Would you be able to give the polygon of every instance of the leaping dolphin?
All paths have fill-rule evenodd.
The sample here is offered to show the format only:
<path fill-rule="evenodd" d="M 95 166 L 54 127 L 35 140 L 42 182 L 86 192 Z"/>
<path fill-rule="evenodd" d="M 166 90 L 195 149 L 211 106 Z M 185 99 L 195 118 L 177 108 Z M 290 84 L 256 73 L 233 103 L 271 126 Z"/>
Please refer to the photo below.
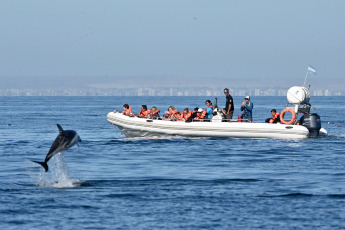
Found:
<path fill-rule="evenodd" d="M 75 143 L 79 146 L 78 142 L 81 142 L 81 139 L 76 131 L 72 130 L 63 130 L 61 126 L 58 123 L 57 126 L 59 130 L 59 134 L 56 138 L 49 151 L 46 157 L 44 162 L 32 161 L 39 164 L 43 166 L 46 173 L 48 170 L 48 166 L 47 162 L 57 153 L 61 152 L 68 149 L 74 145 Z"/>

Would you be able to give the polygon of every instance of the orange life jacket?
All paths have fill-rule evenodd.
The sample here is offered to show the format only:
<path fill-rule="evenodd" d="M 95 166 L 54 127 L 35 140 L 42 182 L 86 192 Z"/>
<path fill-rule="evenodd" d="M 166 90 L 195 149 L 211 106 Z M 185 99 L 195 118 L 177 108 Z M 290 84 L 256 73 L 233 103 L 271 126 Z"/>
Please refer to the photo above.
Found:
<path fill-rule="evenodd" d="M 157 111 L 152 112 L 150 117 L 151 117 L 152 120 L 154 114 L 156 114 L 160 112 L 160 110 L 155 110 Z"/>
<path fill-rule="evenodd" d="M 168 118 L 174 119 L 178 119 L 178 116 L 176 116 L 180 114 L 179 113 L 177 110 L 175 110 L 171 112 L 168 111 L 167 114 L 168 114 Z"/>
<path fill-rule="evenodd" d="M 205 117 L 207 113 L 204 109 L 201 113 L 197 113 L 197 115 L 195 119 L 195 120 L 199 121 L 203 121 L 203 120 Z"/>
<path fill-rule="evenodd" d="M 207 111 L 205 110 L 203 110 L 200 116 L 201 119 L 205 118 L 205 117 L 207 113 Z"/>
<path fill-rule="evenodd" d="M 143 117 L 148 115 L 152 112 L 151 111 L 150 109 L 145 110 L 147 111 L 142 111 L 139 113 L 139 117 Z"/>
<path fill-rule="evenodd" d="M 276 113 L 275 116 L 270 119 L 269 123 L 273 123 L 277 118 L 278 116 L 279 118 L 280 113 Z"/>
<path fill-rule="evenodd" d="M 188 112 L 186 115 L 183 111 L 180 115 L 180 120 L 182 121 L 184 118 L 186 122 L 187 120 L 187 119 L 191 117 L 192 113 L 193 112 L 189 111 Z"/>

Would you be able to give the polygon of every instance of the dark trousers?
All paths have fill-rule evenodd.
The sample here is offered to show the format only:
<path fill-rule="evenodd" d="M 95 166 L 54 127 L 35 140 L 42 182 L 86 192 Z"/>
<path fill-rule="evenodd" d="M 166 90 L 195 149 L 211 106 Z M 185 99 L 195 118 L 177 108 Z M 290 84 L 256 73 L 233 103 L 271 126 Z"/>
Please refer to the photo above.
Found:
<path fill-rule="evenodd" d="M 233 115 L 233 111 L 230 111 L 229 114 L 226 114 L 226 118 L 229 123 L 231 118 L 232 120 Z"/>

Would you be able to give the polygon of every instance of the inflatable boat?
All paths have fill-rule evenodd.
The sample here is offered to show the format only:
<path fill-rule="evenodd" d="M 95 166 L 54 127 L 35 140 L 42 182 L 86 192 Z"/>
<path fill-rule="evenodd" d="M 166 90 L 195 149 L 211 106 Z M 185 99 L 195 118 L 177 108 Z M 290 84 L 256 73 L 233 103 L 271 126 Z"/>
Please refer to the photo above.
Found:
<path fill-rule="evenodd" d="M 125 137 L 151 137 L 172 136 L 195 137 L 219 137 L 242 138 L 281 138 L 296 139 L 323 136 L 327 135 L 327 131 L 321 127 L 321 120 L 318 114 L 310 112 L 311 105 L 309 103 L 310 95 L 309 90 L 303 87 L 291 87 L 288 92 L 288 102 L 284 113 L 281 114 L 281 121 L 284 123 L 274 123 L 238 122 L 234 120 L 226 122 L 221 112 L 218 108 L 214 108 L 214 115 L 209 122 L 186 122 L 166 120 L 158 120 L 141 118 L 134 116 L 128 116 L 124 115 L 120 112 L 115 111 L 107 113 L 107 120 L 112 124 L 117 126 Z M 291 112 L 292 116 L 292 120 L 284 120 L 284 116 L 285 112 Z M 301 118 L 297 120 L 298 114 L 303 114 Z"/>

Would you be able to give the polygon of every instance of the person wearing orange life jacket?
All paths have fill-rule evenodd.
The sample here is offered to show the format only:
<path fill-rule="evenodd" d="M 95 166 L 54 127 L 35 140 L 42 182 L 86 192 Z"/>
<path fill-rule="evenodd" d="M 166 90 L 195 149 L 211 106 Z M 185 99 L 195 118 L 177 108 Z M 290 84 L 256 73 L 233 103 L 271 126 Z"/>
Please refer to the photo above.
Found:
<path fill-rule="evenodd" d="M 150 117 L 152 119 L 161 119 L 159 115 L 160 110 L 156 109 L 158 108 L 154 106 L 151 108 L 151 112 Z"/>
<path fill-rule="evenodd" d="M 149 108 L 148 110 L 146 105 L 142 105 L 141 108 L 141 110 L 138 116 L 140 118 L 150 118 L 150 115 L 151 111 Z"/>
<path fill-rule="evenodd" d="M 164 118 L 168 120 L 179 120 L 180 116 L 180 113 L 173 107 L 175 106 L 170 106 L 167 112 L 165 113 Z"/>
<path fill-rule="evenodd" d="M 123 109 L 122 113 L 123 115 L 130 116 L 132 113 L 132 108 L 127 104 L 125 104 L 123 105 Z"/>
<path fill-rule="evenodd" d="M 194 118 L 194 121 L 198 121 L 200 122 L 204 121 L 205 116 L 206 118 L 207 113 L 206 111 L 200 108 L 199 107 L 196 118 Z"/>
<path fill-rule="evenodd" d="M 186 108 L 184 110 L 180 115 L 180 119 L 181 121 L 190 122 L 192 121 L 192 117 L 191 119 L 192 112 L 188 110 L 190 109 Z"/>
<path fill-rule="evenodd" d="M 277 113 L 275 109 L 272 109 L 271 111 L 272 117 L 270 118 L 268 118 L 264 121 L 267 123 L 276 123 L 280 122 L 280 113 Z"/>

